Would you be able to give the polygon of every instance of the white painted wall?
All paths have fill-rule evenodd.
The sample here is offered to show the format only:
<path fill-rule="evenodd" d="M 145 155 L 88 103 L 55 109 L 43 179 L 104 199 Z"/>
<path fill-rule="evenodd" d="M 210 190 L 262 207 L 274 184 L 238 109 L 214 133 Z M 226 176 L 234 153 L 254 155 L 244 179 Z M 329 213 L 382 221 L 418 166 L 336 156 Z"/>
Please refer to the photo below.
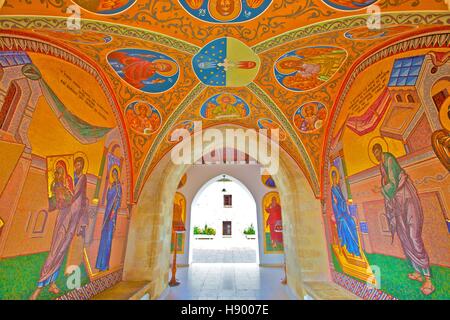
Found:
<path fill-rule="evenodd" d="M 257 216 L 257 230 L 259 245 L 259 263 L 262 265 L 279 265 L 284 263 L 284 254 L 264 254 L 263 238 L 264 234 L 263 229 L 262 200 L 264 195 L 269 192 L 277 190 L 266 187 L 261 180 L 260 169 L 260 165 L 246 165 L 230 164 L 228 165 L 195 165 L 190 168 L 187 173 L 187 181 L 185 185 L 177 191 L 185 195 L 186 201 L 186 230 L 191 230 L 191 209 L 194 198 L 200 189 L 208 182 L 212 179 L 224 174 L 239 180 L 249 190 L 256 202 Z M 185 253 L 177 256 L 177 264 L 183 265 L 189 263 L 190 240 L 190 235 L 188 231 L 186 234 Z M 218 233 L 222 230 L 217 229 Z"/>
<path fill-rule="evenodd" d="M 191 230 L 195 226 L 202 228 L 207 225 L 216 229 L 216 238 L 222 237 L 223 221 L 232 221 L 232 239 L 248 242 L 244 236 L 243 231 L 252 224 L 256 229 L 257 225 L 257 220 L 256 203 L 251 194 L 246 188 L 239 183 L 232 181 L 224 183 L 216 181 L 220 178 L 213 178 L 212 183 L 208 184 L 206 188 L 201 190 L 193 201 L 191 208 L 192 215 L 191 218 Z M 232 195 L 232 207 L 228 208 L 224 207 L 223 202 L 224 195 Z M 221 192 L 225 188 L 227 192 Z M 247 245 L 252 247 L 253 245 L 247 243 Z"/>

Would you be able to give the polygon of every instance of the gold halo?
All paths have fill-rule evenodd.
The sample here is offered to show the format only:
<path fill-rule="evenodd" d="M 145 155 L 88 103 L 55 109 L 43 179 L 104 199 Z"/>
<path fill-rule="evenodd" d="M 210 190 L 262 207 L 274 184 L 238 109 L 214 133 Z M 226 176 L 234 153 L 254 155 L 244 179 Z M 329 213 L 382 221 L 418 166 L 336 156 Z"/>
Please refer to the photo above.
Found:
<path fill-rule="evenodd" d="M 242 5 L 241 1 L 237 0 L 231 0 L 234 1 L 235 5 L 233 12 L 228 16 L 224 16 L 220 13 L 218 12 L 216 7 L 219 0 L 210 0 L 208 4 L 208 8 L 211 15 L 214 19 L 221 21 L 229 21 L 233 20 L 239 16 L 241 12 L 242 6 Z"/>
<path fill-rule="evenodd" d="M 69 171 L 70 166 L 69 168 L 69 164 L 67 160 L 67 159 L 60 157 L 62 158 L 57 158 L 54 162 L 53 167 L 54 171 L 56 169 L 56 165 L 61 161 L 65 163 L 67 171 L 68 169 Z"/>
<path fill-rule="evenodd" d="M 171 70 L 167 71 L 157 71 L 155 72 L 163 76 L 168 77 L 175 75 L 178 71 L 178 64 L 175 62 L 171 60 L 167 59 L 156 59 L 151 62 L 154 63 L 163 62 L 168 64 L 172 67 Z"/>
<path fill-rule="evenodd" d="M 300 108 L 302 108 L 301 110 L 301 114 L 304 118 L 306 117 L 305 112 L 306 107 L 310 105 L 313 106 L 315 113 L 313 114 L 317 114 L 319 109 L 319 107 L 317 103 L 313 102 L 308 102 L 310 103 L 306 103 Z"/>
<path fill-rule="evenodd" d="M 442 105 L 439 114 L 439 119 L 442 126 L 442 127 L 448 131 L 450 131 L 450 119 L 448 114 L 450 107 L 450 98 L 447 98 Z"/>
<path fill-rule="evenodd" d="M 314 128 L 317 130 L 323 127 L 323 120 L 317 120 L 315 123 Z"/>
<path fill-rule="evenodd" d="M 113 178 L 112 173 L 114 169 L 117 169 L 118 173 L 118 178 L 120 181 L 120 173 L 121 175 L 120 167 L 117 165 L 113 165 L 110 170 L 109 175 L 109 181 L 112 185 L 113 181 Z"/>
<path fill-rule="evenodd" d="M 83 174 L 86 174 L 88 172 L 89 166 L 89 162 L 88 158 L 86 154 L 82 152 L 76 152 L 74 155 L 74 165 L 75 163 L 75 159 L 79 157 L 83 158 L 84 159 L 84 163 Z"/>
<path fill-rule="evenodd" d="M 237 101 L 235 97 L 231 94 L 227 93 L 222 93 L 224 94 L 220 94 L 216 99 L 217 102 L 222 103 L 221 99 L 222 100 L 225 97 L 229 97 L 231 101 L 230 100 L 230 104 L 234 105 Z"/>
<path fill-rule="evenodd" d="M 298 70 L 294 68 L 288 69 L 279 67 L 281 63 L 287 60 L 297 60 L 301 61 L 302 59 L 298 57 L 294 56 L 291 56 L 283 58 L 282 59 L 276 62 L 276 70 L 282 74 L 290 74 L 296 71 Z"/>
<path fill-rule="evenodd" d="M 340 181 L 340 176 L 339 171 L 336 166 L 332 165 L 334 166 L 331 166 L 330 171 L 330 184 L 332 184 L 332 176 L 333 172 L 336 172 L 337 182 L 338 185 Z"/>
<path fill-rule="evenodd" d="M 64 163 L 65 165 L 65 170 L 67 171 L 64 173 L 70 176 L 73 177 L 73 172 L 71 174 L 70 170 L 72 169 L 72 171 L 73 171 L 73 167 L 71 168 L 67 159 L 63 158 L 59 158 L 55 160 L 53 164 L 53 170 L 52 175 L 53 173 L 53 178 L 55 178 L 55 173 L 57 165 L 60 161 Z"/>
<path fill-rule="evenodd" d="M 387 142 L 384 137 L 378 136 L 371 139 L 368 145 L 368 155 L 370 160 L 373 164 L 377 165 L 380 163 L 379 162 L 375 157 L 373 154 L 372 149 L 374 145 L 378 143 L 379 144 L 381 145 L 383 152 L 389 152 L 389 147 Z"/>
<path fill-rule="evenodd" d="M 142 101 L 137 101 L 139 102 L 136 102 L 134 106 L 133 105 L 134 112 L 137 116 L 139 114 L 138 109 L 141 105 L 145 106 L 146 110 L 146 114 L 147 118 L 149 116 L 148 112 L 152 110 L 151 109 L 147 103 Z"/>

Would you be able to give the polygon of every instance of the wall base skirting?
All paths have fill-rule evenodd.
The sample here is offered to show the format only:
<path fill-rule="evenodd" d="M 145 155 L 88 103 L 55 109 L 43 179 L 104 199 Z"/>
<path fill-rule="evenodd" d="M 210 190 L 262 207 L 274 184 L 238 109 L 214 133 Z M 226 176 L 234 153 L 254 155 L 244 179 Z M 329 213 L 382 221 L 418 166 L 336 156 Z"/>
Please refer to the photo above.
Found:
<path fill-rule="evenodd" d="M 356 280 L 344 274 L 331 270 L 332 277 L 334 282 L 340 286 L 356 295 L 361 298 L 367 300 L 398 300 L 398 299 L 378 289 L 372 287 L 365 283 Z"/>
<path fill-rule="evenodd" d="M 56 300 L 87 300 L 117 284 L 122 280 L 122 276 L 123 270 L 121 269 L 117 271 L 100 278 L 92 281 L 84 286 L 78 289 L 73 290 L 64 295 L 57 298 Z"/>

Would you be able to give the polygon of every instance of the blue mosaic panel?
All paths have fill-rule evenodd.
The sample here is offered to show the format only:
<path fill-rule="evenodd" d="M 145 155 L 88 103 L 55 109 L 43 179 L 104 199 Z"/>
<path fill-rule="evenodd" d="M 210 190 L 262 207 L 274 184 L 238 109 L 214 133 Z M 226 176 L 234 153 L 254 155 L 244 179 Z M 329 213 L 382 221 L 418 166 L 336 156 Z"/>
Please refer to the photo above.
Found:
<path fill-rule="evenodd" d="M 215 0 L 179 0 L 179 2 L 186 11 L 198 19 L 210 23 L 240 23 L 254 19 L 263 13 L 271 4 L 273 0 L 235 0 L 231 1 Z"/>

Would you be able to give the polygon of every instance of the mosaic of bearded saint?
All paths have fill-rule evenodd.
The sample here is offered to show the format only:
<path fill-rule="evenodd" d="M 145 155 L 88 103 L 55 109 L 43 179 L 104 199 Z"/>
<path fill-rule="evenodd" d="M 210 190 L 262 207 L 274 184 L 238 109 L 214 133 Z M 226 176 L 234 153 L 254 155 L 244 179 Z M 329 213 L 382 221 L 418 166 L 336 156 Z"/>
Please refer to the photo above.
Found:
<path fill-rule="evenodd" d="M 59 294 L 60 290 L 56 285 L 62 264 L 72 241 L 75 236 L 84 236 L 88 221 L 88 215 L 87 182 L 87 178 L 83 171 L 85 164 L 85 160 L 81 157 L 74 159 L 75 175 L 75 182 L 74 186 L 72 180 L 67 171 L 66 166 L 59 162 L 56 165 L 54 180 L 51 185 L 52 191 L 56 198 L 56 206 L 49 210 L 56 209 L 59 211 L 54 230 L 49 253 L 45 262 L 41 270 L 40 277 L 38 281 L 37 288 L 30 299 L 35 301 L 39 296 L 44 287 L 49 286 L 49 291 L 55 294 Z"/>
<path fill-rule="evenodd" d="M 424 245 L 422 237 L 422 232 L 424 220 L 424 216 L 422 207 L 417 190 L 408 174 L 403 170 L 395 156 L 388 152 L 383 152 L 383 147 L 379 144 L 375 144 L 372 148 L 373 154 L 380 164 L 379 168 L 381 175 L 381 192 L 385 201 L 385 209 L 390 231 L 392 235 L 392 240 L 397 235 L 401 243 L 405 255 L 410 262 L 414 269 L 414 272 L 409 274 L 408 278 L 414 281 L 423 282 L 420 289 L 424 295 L 429 295 L 436 290 L 432 283 L 429 257 Z M 422 276 L 426 277 L 424 281 Z"/>

